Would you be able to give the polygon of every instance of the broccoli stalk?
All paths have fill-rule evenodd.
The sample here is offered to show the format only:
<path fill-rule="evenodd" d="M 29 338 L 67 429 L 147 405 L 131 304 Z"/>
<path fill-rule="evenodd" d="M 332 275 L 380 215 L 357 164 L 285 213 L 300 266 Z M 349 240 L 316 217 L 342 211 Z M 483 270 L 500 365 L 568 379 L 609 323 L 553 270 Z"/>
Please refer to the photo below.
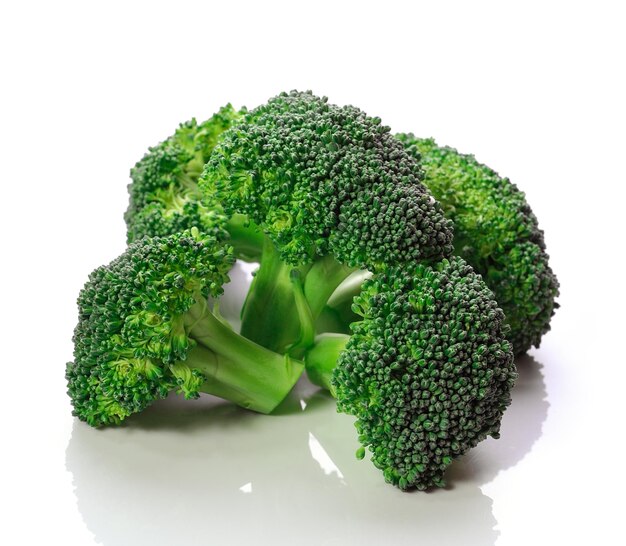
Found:
<path fill-rule="evenodd" d="M 295 356 L 301 356 L 303 350 L 313 342 L 313 335 L 306 332 L 313 332 L 315 323 L 333 292 L 355 269 L 341 264 L 330 255 L 316 259 L 313 263 L 302 266 L 294 266 L 281 260 L 279 251 L 268 237 L 264 245 L 260 266 L 255 275 L 242 310 L 241 334 L 246 337 L 274 351 L 281 353 L 288 352 Z"/>
<path fill-rule="evenodd" d="M 316 336 L 314 345 L 306 352 L 306 367 L 307 375 L 311 382 L 329 391 L 332 395 L 336 397 L 336 392 L 332 383 L 333 373 L 339 360 L 340 355 L 344 351 L 351 336 L 347 334 L 329 332 L 325 332 Z"/>
<path fill-rule="evenodd" d="M 171 391 L 181 392 L 187 398 L 197 398 L 200 392 L 214 394 L 254 411 L 269 413 L 284 399 L 303 372 L 303 363 L 286 355 L 277 354 L 237 334 L 208 308 L 207 296 L 219 296 L 233 262 L 232 249 L 214 238 L 193 229 L 165 237 L 143 238 L 129 246 L 126 252 L 108 265 L 94 270 L 79 297 L 79 321 L 74 333 L 74 361 L 67 364 L 68 392 L 74 406 L 74 414 L 92 426 L 118 423 L 133 413 L 141 411 L 155 400 L 164 397 Z"/>
<path fill-rule="evenodd" d="M 225 230 L 227 234 L 227 241 L 233 248 L 233 252 L 235 257 L 241 260 L 249 262 L 253 262 L 259 259 L 261 255 L 264 237 L 262 232 L 248 220 L 247 216 L 240 214 L 234 214 L 227 219 L 225 225 Z"/>
<path fill-rule="evenodd" d="M 209 309 L 205 299 L 200 299 L 185 315 L 184 319 L 189 338 L 197 343 L 188 355 L 184 363 L 188 368 L 200 370 L 204 380 L 197 391 L 215 395 L 235 403 L 245 408 L 262 413 L 269 413 L 281 402 L 294 386 L 303 371 L 303 364 L 291 357 L 273 352 L 239 335 L 215 316 Z"/>

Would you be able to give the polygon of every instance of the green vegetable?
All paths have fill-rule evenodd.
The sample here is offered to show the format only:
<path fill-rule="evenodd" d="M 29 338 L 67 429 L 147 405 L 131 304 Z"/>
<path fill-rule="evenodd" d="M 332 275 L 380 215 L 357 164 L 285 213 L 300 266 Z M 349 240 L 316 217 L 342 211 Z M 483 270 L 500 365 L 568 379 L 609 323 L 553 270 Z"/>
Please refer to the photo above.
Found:
<path fill-rule="evenodd" d="M 202 203 L 198 185 L 198 179 L 210 154 L 221 134 L 240 119 L 246 110 L 237 111 L 229 104 L 205 122 L 198 124 L 195 119 L 180 125 L 173 135 L 152 148 L 131 170 L 132 183 L 128 187 L 130 198 L 128 209 L 125 214 L 128 243 L 133 242 L 145 236 L 165 236 L 196 226 L 202 231 L 220 238 L 228 238 L 235 251 L 235 256 L 242 259 L 251 260 L 257 259 L 260 254 L 263 238 L 261 232 L 253 226 L 242 215 L 226 216 L 220 204 L 215 202 L 208 206 Z"/>
<path fill-rule="evenodd" d="M 352 324 L 353 335 L 322 334 L 306 357 L 307 372 L 314 382 L 330 389 L 336 398 L 339 410 L 355 416 L 360 443 L 371 451 L 373 464 L 382 471 L 386 480 L 402 489 L 413 488 L 422 489 L 444 485 L 444 472 L 451 462 L 488 436 L 497 437 L 503 412 L 510 403 L 510 392 L 516 376 L 510 344 L 504 338 L 504 315 L 481 279 L 462 258 L 455 257 L 432 266 L 417 264 L 401 267 L 390 267 L 366 280 L 354 303 L 354 310 L 361 320 Z M 338 362 L 334 368 L 328 364 L 333 361 Z"/>
<path fill-rule="evenodd" d="M 282 93 L 254 110 L 235 111 L 229 104 L 204 124 L 191 120 L 146 154 L 131 171 L 127 251 L 109 265 L 94 270 L 79 297 L 79 320 L 74 333 L 74 361 L 67 364 L 66 376 L 75 415 L 94 426 L 118 423 L 174 390 L 191 399 L 206 391 L 253 410 L 269 414 L 285 397 L 306 367 L 310 380 L 332 392 L 339 410 L 355 417 L 360 445 L 356 458 L 368 455 L 387 481 L 404 490 L 444 486 L 444 474 L 450 463 L 488 436 L 497 437 L 516 375 L 512 356 L 538 344 L 557 305 L 558 283 L 549 266 L 542 234 L 522 192 L 470 156 L 411 135 L 394 136 L 380 121 L 351 106 L 336 106 L 309 92 Z M 235 258 L 261 261 L 242 311 L 242 327 L 239 335 L 208 304 L 207 298 L 219 296 Z"/>
<path fill-rule="evenodd" d="M 422 183 L 422 174 L 416 161 L 379 121 L 350 106 L 339 107 L 311 94 L 292 91 L 273 98 L 268 103 L 245 114 L 239 123 L 224 133 L 209 159 L 200 183 L 207 197 L 204 203 L 220 202 L 228 214 L 245 214 L 263 229 L 277 247 L 283 260 L 294 265 L 311 263 L 316 257 L 331 254 L 339 261 L 352 267 L 374 267 L 380 263 L 440 259 L 452 251 L 451 225 Z"/>
<path fill-rule="evenodd" d="M 188 399 L 198 397 L 200 392 L 211 393 L 256 411 L 269 413 L 284 399 L 303 371 L 303 364 L 287 356 L 276 354 L 238 335 L 208 309 L 207 297 L 219 295 L 233 261 L 232 248 L 224 245 L 211 236 L 193 229 L 165 237 L 143 238 L 129 246 L 126 252 L 108 265 L 94 270 L 78 298 L 79 320 L 74 333 L 74 361 L 67 364 L 66 376 L 75 415 L 93 426 L 119 423 L 131 414 L 141 411 L 155 400 L 164 397 L 171 391 L 183 393 Z"/>
<path fill-rule="evenodd" d="M 558 306 L 555 300 L 559 293 L 559 284 L 548 262 L 543 233 L 522 192 L 509 179 L 500 177 L 495 171 L 477 161 L 473 156 L 462 154 L 451 148 L 438 146 L 433 139 L 419 139 L 410 134 L 399 134 L 399 138 L 411 153 L 421 160 L 425 173 L 424 182 L 443 207 L 447 217 L 453 221 L 455 233 L 455 253 L 466 259 L 492 289 L 506 316 L 506 321 L 511 328 L 508 338 L 512 342 L 516 354 L 524 353 L 533 345 L 538 347 L 542 337 L 550 328 L 550 320 Z"/>
<path fill-rule="evenodd" d="M 245 114 L 240 122 L 224 133 L 210 157 L 199 183 L 208 207 L 219 201 L 228 215 L 245 214 L 263 230 L 273 244 L 265 244 L 261 265 L 242 314 L 242 335 L 279 352 L 299 345 L 298 312 L 291 289 L 291 268 L 297 265 L 303 280 L 303 288 L 310 303 L 318 300 L 322 306 L 313 313 L 318 314 L 336 286 L 354 269 L 362 267 L 373 269 L 389 263 L 439 260 L 452 251 L 451 225 L 421 182 L 422 173 L 416 161 L 379 121 L 350 106 L 339 107 L 311 94 L 292 91 L 273 98 L 268 103 Z M 315 277 L 323 280 L 315 285 Z"/>
<path fill-rule="evenodd" d="M 488 435 L 496 436 L 515 376 L 511 346 L 505 339 L 504 316 L 482 279 L 461 258 L 442 259 L 451 252 L 450 224 L 442 218 L 441 210 L 421 184 L 421 165 L 380 122 L 351 107 L 336 107 L 308 93 L 283 94 L 245 115 L 241 123 L 226 131 L 211 156 L 199 183 L 208 204 L 217 199 L 229 214 L 246 214 L 266 233 L 261 262 L 243 310 L 242 334 L 275 351 L 304 357 L 310 379 L 329 389 L 337 398 L 338 409 L 356 416 L 360 442 L 371 451 L 373 463 L 382 470 L 386 480 L 401 488 L 443 486 L 443 471 L 452 461 Z M 353 337 L 332 333 L 314 338 L 315 327 L 336 290 L 352 274 L 365 276 L 368 269 L 374 277 L 366 282 L 354 308 L 363 319 L 352 325 Z"/>

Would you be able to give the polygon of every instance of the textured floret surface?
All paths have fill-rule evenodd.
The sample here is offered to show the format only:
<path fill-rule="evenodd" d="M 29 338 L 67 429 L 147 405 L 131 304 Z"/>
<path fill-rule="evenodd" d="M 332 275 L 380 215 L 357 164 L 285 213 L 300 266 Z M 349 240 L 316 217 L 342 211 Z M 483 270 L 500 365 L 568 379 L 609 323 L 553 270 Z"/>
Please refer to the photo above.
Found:
<path fill-rule="evenodd" d="M 208 208 L 202 202 L 197 182 L 207 160 L 222 133 L 240 119 L 242 113 L 227 105 L 205 122 L 199 123 L 194 119 L 180 125 L 176 132 L 158 145 L 151 147 L 145 155 L 131 170 L 131 183 L 128 188 L 130 198 L 125 217 L 127 228 L 127 239 L 129 243 L 145 236 L 164 236 L 195 227 L 216 235 L 224 235 L 226 217 L 220 205 L 213 202 Z"/>
<path fill-rule="evenodd" d="M 224 133 L 208 162 L 200 183 L 208 202 L 221 201 L 228 213 L 243 213 L 264 229 L 280 250 L 282 259 L 293 264 L 309 263 L 318 255 L 333 254 L 341 262 L 349 265 L 375 268 L 380 264 L 420 260 L 436 260 L 451 253 L 451 225 L 421 181 L 422 173 L 419 164 L 379 121 L 350 106 L 338 107 L 308 92 L 293 91 L 278 96 L 244 116 L 243 121 Z"/>
<path fill-rule="evenodd" d="M 93 426 L 118 423 L 132 413 L 141 411 L 155 400 L 166 396 L 169 391 L 175 389 L 190 397 L 196 396 L 203 377 L 185 366 L 184 360 L 195 343 L 186 333 L 184 314 L 199 300 L 220 294 L 233 261 L 232 250 L 194 228 L 168 237 L 144 238 L 130 245 L 122 255 L 109 264 L 93 271 L 78 298 L 79 320 L 74 332 L 74 360 L 67 365 L 66 377 L 75 415 Z"/>
<path fill-rule="evenodd" d="M 430 267 L 422 264 L 399 268 L 389 268 L 365 282 L 362 292 L 355 300 L 354 311 L 363 318 L 352 325 L 353 333 L 340 357 L 332 379 L 340 411 L 356 416 L 360 443 L 370 451 L 374 465 L 382 470 L 387 481 L 403 489 L 413 488 L 422 489 L 444 485 L 444 472 L 451 462 L 488 436 L 497 437 L 503 412 L 510 403 L 510 392 L 516 376 L 510 343 L 505 339 L 504 316 L 482 279 L 459 256 Z"/>
<path fill-rule="evenodd" d="M 549 330 L 551 318 L 558 306 L 556 299 L 559 293 L 559 283 L 549 264 L 549 258 L 545 248 L 544 236 L 523 192 L 507 178 L 501 177 L 493 170 L 477 161 L 472 155 L 462 154 L 452 148 L 438 146 L 433 139 L 422 139 L 409 135 L 398 135 L 409 151 L 421 160 L 425 173 L 424 182 L 442 206 L 446 214 L 454 223 L 456 253 L 466 259 L 478 273 L 482 275 L 505 313 L 510 329 L 509 338 L 516 354 L 524 353 L 533 345 L 538 347 L 543 334 Z"/>

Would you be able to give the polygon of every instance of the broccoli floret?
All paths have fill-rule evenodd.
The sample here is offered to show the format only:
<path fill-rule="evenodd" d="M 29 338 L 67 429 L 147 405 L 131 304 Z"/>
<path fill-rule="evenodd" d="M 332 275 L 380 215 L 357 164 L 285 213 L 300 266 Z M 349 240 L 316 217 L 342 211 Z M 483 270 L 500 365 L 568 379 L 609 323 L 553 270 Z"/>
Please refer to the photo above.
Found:
<path fill-rule="evenodd" d="M 310 263 L 315 257 L 331 254 L 340 262 L 353 267 L 364 266 L 374 268 L 377 264 L 442 258 L 451 252 L 452 231 L 439 206 L 422 184 L 422 173 L 418 163 L 391 134 L 378 118 L 372 118 L 352 106 L 335 106 L 309 92 L 293 92 L 282 94 L 244 115 L 241 122 L 224 133 L 210 157 L 200 182 L 210 204 L 215 197 L 229 214 L 244 213 L 262 228 L 279 250 L 281 259 L 293 265 Z"/>
<path fill-rule="evenodd" d="M 324 303 L 343 278 L 357 267 L 377 268 L 383 264 L 439 259 L 452 251 L 452 226 L 421 182 L 421 167 L 380 121 L 351 106 L 339 107 L 309 92 L 293 92 L 281 94 L 243 116 L 241 121 L 223 134 L 210 157 L 199 183 L 208 207 L 219 201 L 229 214 L 244 214 L 261 227 L 269 239 L 264 247 L 260 268 L 250 291 L 243 311 L 241 334 L 278 352 L 300 348 L 298 310 L 293 297 L 291 269 L 298 267 L 309 303 L 313 297 Z M 311 279 L 321 277 L 322 294 L 317 297 L 318 288 Z"/>
<path fill-rule="evenodd" d="M 214 202 L 209 205 L 202 203 L 198 185 L 198 178 L 220 135 L 240 119 L 246 110 L 237 111 L 229 104 L 221 109 L 208 120 L 200 124 L 194 119 L 180 125 L 173 135 L 152 148 L 131 170 L 132 183 L 128 187 L 130 197 L 129 206 L 125 214 L 127 229 L 127 241 L 131 243 L 145 236 L 165 236 L 195 227 L 218 237 L 229 237 L 238 258 L 257 259 L 262 245 L 262 233 L 251 225 L 242 215 L 227 216 L 219 203 Z"/>
<path fill-rule="evenodd" d="M 200 392 L 211 393 L 253 410 L 266 413 L 272 411 L 291 389 L 303 371 L 303 364 L 287 356 L 276 354 L 238 335 L 208 309 L 207 296 L 219 296 L 233 262 L 232 249 L 207 234 L 193 229 L 165 237 L 143 238 L 130 245 L 122 255 L 108 265 L 95 269 L 78 298 L 79 320 L 74 333 L 74 361 L 67 364 L 68 391 L 74 407 L 74 415 L 94 426 L 119 423 L 132 413 L 141 411 L 155 400 L 164 397 L 171 391 L 181 392 L 188 398 L 197 397 Z"/>
<path fill-rule="evenodd" d="M 511 328 L 509 338 L 516 354 L 524 353 L 532 346 L 539 346 L 541 338 L 550 328 L 550 321 L 558 305 L 555 300 L 559 293 L 559 284 L 548 262 L 543 233 L 538 227 L 537 220 L 521 191 L 509 179 L 501 177 L 490 168 L 478 162 L 473 156 L 462 154 L 451 148 L 438 146 L 433 139 L 421 139 L 409 134 L 396 135 L 422 163 L 425 173 L 424 182 L 443 207 L 447 217 L 453 221 L 455 234 L 455 253 L 466 259 L 494 292 Z"/>
<path fill-rule="evenodd" d="M 451 462 L 488 436 L 497 437 L 502 414 L 510 402 L 510 392 L 516 376 L 510 343 L 504 339 L 504 315 L 481 278 L 458 256 L 431 266 L 408 264 L 379 271 L 363 284 L 362 291 L 355 299 L 354 308 L 361 320 L 352 324 L 353 336 L 334 334 L 319 336 L 317 345 L 306 356 L 307 371 L 314 382 L 330 389 L 336 397 L 339 410 L 355 416 L 361 449 L 356 454 L 362 459 L 368 447 L 375 466 L 382 470 L 386 481 L 404 489 L 415 487 L 420 490 L 444 485 L 444 472 Z"/>

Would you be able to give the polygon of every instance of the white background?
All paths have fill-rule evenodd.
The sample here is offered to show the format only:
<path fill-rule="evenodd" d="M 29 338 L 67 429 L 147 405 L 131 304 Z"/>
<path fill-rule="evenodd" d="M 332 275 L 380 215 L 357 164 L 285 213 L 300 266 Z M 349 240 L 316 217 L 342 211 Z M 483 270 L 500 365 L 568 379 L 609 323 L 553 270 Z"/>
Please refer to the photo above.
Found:
<path fill-rule="evenodd" d="M 626 394 L 623 202 L 626 166 L 625 19 L 619 2 L 334 2 L 5 2 L 0 9 L 1 270 L 3 367 L 1 476 L 2 507 L 0 541 L 6 544 L 241 544 L 499 544 L 624 544 L 623 509 L 624 402 Z M 541 347 L 520 365 L 521 377 L 499 441 L 483 444 L 452 469 L 450 490 L 427 494 L 401 494 L 386 484 L 369 463 L 353 461 L 354 437 L 349 417 L 335 415 L 331 401 L 302 385 L 301 399 L 316 411 L 254 419 L 209 400 L 192 410 L 173 399 L 157 407 L 142 421 L 120 430 L 94 431 L 74 421 L 65 391 L 64 368 L 72 353 L 71 333 L 76 322 L 75 299 L 89 272 L 124 251 L 128 169 L 151 145 L 170 134 L 178 123 L 194 116 L 203 120 L 227 102 L 254 107 L 282 90 L 311 89 L 338 104 L 353 103 L 398 131 L 412 131 L 473 154 L 523 188 L 545 231 L 552 264 L 562 284 L 561 306 Z"/>

